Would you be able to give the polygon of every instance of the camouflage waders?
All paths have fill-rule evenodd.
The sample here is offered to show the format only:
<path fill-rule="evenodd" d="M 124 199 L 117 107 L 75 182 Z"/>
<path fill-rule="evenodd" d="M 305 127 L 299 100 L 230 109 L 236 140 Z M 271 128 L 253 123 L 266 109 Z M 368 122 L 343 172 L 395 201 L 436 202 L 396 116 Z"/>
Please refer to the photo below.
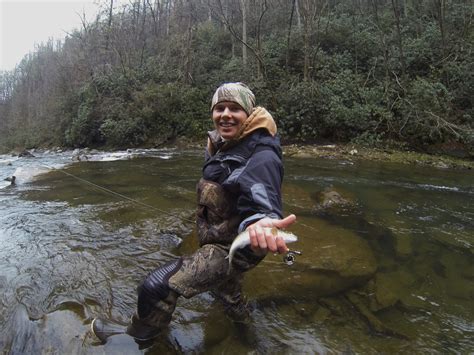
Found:
<path fill-rule="evenodd" d="M 138 339 L 148 339 L 157 334 L 159 330 L 169 324 L 179 296 L 188 298 L 203 292 L 210 291 L 222 302 L 227 313 L 236 320 L 242 320 L 246 317 L 248 312 L 241 293 L 241 287 L 242 273 L 254 267 L 262 260 L 264 256 L 257 256 L 248 247 L 237 251 L 233 259 L 232 270 L 228 275 L 229 263 L 227 257 L 230 245 L 237 234 L 240 218 L 235 211 L 236 199 L 217 183 L 201 179 L 197 186 L 198 200 L 197 222 L 200 248 L 192 255 L 183 257 L 164 265 L 150 273 L 138 289 L 137 311 L 127 329 L 127 333 Z"/>

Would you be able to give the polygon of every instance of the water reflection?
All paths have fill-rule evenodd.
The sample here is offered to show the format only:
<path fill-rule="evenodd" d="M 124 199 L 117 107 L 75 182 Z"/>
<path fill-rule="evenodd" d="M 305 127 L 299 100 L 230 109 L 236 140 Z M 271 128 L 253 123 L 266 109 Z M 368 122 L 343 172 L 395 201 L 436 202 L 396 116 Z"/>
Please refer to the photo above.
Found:
<path fill-rule="evenodd" d="M 380 352 L 469 352 L 474 348 L 473 333 L 474 266 L 472 259 L 474 236 L 474 196 L 472 172 L 449 171 L 378 163 L 347 163 L 333 160 L 287 159 L 284 191 L 285 211 L 298 214 L 298 222 L 291 230 L 301 238 L 297 247 L 305 252 L 291 268 L 283 264 L 280 257 L 270 256 L 245 278 L 244 288 L 253 310 L 251 324 L 241 325 L 229 321 L 209 293 L 188 300 L 180 299 L 170 328 L 148 352 L 283 353 Z M 4 178 L 19 170 L 25 174 L 17 186 L 0 188 L 0 348 L 12 353 L 32 353 L 54 351 L 65 353 L 139 353 L 144 351 L 126 336 L 117 336 L 104 347 L 88 332 L 92 317 L 104 315 L 126 323 L 135 306 L 135 287 L 144 276 L 158 265 L 180 255 L 192 252 L 196 247 L 192 218 L 195 204 L 195 184 L 199 177 L 202 158 L 199 152 L 155 151 L 94 154 L 96 158 L 72 162 L 72 152 L 41 154 L 30 160 L 0 156 L 0 172 Z M 327 187 L 335 188 L 352 202 L 352 207 L 335 211 L 316 209 L 315 195 Z M 144 203 L 137 205 L 66 175 L 63 171 Z M 55 167 L 39 175 L 34 168 L 39 166 Z M 385 328 L 374 328 L 378 323 L 369 321 L 372 314 Z M 356 290 L 353 294 L 335 291 Z M 391 336 L 384 329 L 394 330 Z"/>

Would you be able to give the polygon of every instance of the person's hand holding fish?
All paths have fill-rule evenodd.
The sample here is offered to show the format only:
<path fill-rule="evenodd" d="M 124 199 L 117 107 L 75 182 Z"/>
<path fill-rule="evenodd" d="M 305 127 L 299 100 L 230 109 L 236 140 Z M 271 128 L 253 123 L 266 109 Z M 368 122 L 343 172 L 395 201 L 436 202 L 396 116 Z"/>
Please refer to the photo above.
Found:
<path fill-rule="evenodd" d="M 265 254 L 269 251 L 273 253 L 277 252 L 281 254 L 287 253 L 289 249 L 286 245 L 285 241 L 282 237 L 272 233 L 272 228 L 286 228 L 295 222 L 296 218 L 295 214 L 292 214 L 280 220 L 278 219 L 264 218 L 248 226 L 246 230 L 249 232 L 250 240 L 250 245 L 253 251 L 258 253 Z"/>

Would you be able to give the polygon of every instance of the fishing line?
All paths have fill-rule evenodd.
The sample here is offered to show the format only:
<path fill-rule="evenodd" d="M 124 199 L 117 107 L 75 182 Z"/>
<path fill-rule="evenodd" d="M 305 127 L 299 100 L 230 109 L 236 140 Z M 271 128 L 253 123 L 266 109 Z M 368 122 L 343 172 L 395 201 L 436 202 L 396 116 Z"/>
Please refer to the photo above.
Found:
<path fill-rule="evenodd" d="M 112 195 L 116 196 L 139 205 L 143 207 L 149 208 L 161 213 L 165 214 L 169 216 L 179 218 L 188 222 L 195 223 L 195 221 L 188 218 L 182 217 L 178 217 L 176 214 L 165 211 L 156 207 L 140 201 L 131 198 L 127 196 L 102 186 L 94 183 L 87 180 L 74 175 L 63 170 L 51 167 L 43 163 L 42 165 L 47 168 L 56 171 L 60 172 L 81 182 L 92 186 L 96 188 Z"/>

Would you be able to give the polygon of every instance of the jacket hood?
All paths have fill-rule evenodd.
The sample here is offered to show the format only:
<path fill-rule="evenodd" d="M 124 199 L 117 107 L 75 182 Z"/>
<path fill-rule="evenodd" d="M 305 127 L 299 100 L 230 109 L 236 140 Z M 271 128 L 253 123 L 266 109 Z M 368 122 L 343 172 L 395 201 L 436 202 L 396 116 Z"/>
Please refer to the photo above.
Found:
<path fill-rule="evenodd" d="M 270 113 L 264 107 L 256 107 L 243 124 L 236 138 L 225 142 L 216 130 L 212 131 L 208 133 L 209 137 L 207 147 L 208 151 L 211 156 L 215 154 L 217 150 L 226 150 L 238 143 L 241 140 L 257 130 L 262 129 L 266 130 L 273 138 L 276 135 L 277 131 L 276 123 Z"/>
<path fill-rule="evenodd" d="M 261 107 L 256 107 L 252 113 L 243 124 L 239 133 L 236 139 L 239 140 L 243 138 L 258 129 L 264 128 L 266 130 L 273 136 L 275 136 L 277 132 L 277 127 L 273 118 L 269 112 L 265 108 Z"/>

